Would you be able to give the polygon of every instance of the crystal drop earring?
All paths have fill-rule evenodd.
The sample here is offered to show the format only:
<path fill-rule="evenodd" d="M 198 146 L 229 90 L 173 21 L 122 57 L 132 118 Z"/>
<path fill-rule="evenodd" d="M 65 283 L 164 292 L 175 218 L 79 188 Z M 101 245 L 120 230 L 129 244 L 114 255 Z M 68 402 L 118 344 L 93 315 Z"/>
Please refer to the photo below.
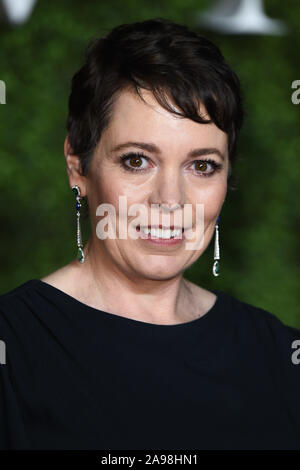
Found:
<path fill-rule="evenodd" d="M 79 186 L 75 185 L 71 188 L 76 197 L 76 207 L 77 227 L 77 247 L 78 249 L 77 258 L 80 263 L 84 263 L 85 257 L 83 250 L 82 239 L 81 235 L 80 218 L 80 209 L 82 205 L 81 203 L 80 190 Z"/>
<path fill-rule="evenodd" d="M 220 262 L 219 264 L 220 257 L 219 238 L 219 228 L 218 224 L 220 220 L 220 216 L 219 215 L 215 226 L 215 238 L 214 253 L 214 257 L 213 272 L 214 276 L 219 276 L 220 272 Z"/>

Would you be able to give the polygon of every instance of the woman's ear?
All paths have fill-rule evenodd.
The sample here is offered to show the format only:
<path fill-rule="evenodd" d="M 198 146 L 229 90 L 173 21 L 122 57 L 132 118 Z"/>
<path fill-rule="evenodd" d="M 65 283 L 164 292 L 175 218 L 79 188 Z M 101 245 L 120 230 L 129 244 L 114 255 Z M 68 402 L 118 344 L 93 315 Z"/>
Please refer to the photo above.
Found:
<path fill-rule="evenodd" d="M 81 196 L 84 197 L 86 194 L 86 178 L 82 175 L 82 171 L 81 164 L 79 156 L 73 154 L 73 150 L 70 145 L 69 140 L 67 135 L 64 142 L 64 153 L 66 161 L 66 170 L 67 170 L 70 187 L 77 185 L 80 187 Z"/>
<path fill-rule="evenodd" d="M 64 154 L 66 158 L 68 154 L 73 154 L 73 150 L 70 145 L 69 140 L 68 134 L 65 138 L 64 143 Z"/>

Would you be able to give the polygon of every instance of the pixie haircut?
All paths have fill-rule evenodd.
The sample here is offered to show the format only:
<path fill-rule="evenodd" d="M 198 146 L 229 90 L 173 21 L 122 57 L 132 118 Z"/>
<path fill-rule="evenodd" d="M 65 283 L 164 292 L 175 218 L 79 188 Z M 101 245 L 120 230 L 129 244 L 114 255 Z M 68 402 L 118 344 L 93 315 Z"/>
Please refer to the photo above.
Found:
<path fill-rule="evenodd" d="M 150 90 L 160 105 L 170 112 L 203 124 L 212 122 L 228 135 L 229 172 L 227 180 L 231 190 L 232 168 L 235 159 L 237 132 L 242 127 L 243 117 L 242 99 L 239 78 L 226 62 L 218 47 L 209 40 L 181 25 L 162 18 L 155 18 L 150 20 L 117 26 L 104 37 L 96 38 L 91 41 L 86 49 L 84 65 L 73 75 L 67 122 L 68 136 L 72 154 L 79 156 L 82 174 L 87 177 L 92 156 L 104 130 L 109 124 L 116 98 L 120 92 L 128 87 L 132 89 L 142 98 L 140 89 Z M 203 103 L 210 119 L 205 119 L 199 113 L 199 102 Z M 172 101 L 176 104 L 179 111 L 172 106 Z"/>

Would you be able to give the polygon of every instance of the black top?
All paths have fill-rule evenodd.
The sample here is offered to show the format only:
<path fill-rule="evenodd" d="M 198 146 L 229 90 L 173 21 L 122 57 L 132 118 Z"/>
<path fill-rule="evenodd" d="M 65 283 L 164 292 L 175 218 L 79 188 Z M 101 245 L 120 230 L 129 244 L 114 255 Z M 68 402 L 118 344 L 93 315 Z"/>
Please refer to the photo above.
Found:
<path fill-rule="evenodd" d="M 118 450 L 285 449 L 300 449 L 300 364 L 292 360 L 292 354 L 297 357 L 297 350 L 292 348 L 292 342 L 300 339 L 300 330 L 284 325 L 276 316 L 260 308 L 248 304 L 221 291 L 211 290 L 218 296 L 215 304 L 205 315 L 190 322 L 172 325 L 159 325 L 127 318 L 90 307 L 56 288 L 38 279 L 28 281 L 0 297 L 0 338 L 6 343 L 6 363 L 0 365 L 0 449 L 77 449 Z"/>

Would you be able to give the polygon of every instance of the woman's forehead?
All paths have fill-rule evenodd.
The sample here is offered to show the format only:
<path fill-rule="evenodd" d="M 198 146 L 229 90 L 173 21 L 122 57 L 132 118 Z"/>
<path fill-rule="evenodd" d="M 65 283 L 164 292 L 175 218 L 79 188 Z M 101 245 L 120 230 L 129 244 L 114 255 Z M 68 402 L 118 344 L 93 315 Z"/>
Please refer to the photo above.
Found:
<path fill-rule="evenodd" d="M 106 139 L 115 141 L 145 139 L 166 142 L 170 145 L 170 139 L 183 143 L 191 140 L 203 140 L 218 142 L 221 146 L 227 144 L 227 134 L 218 128 L 214 123 L 204 124 L 198 123 L 190 119 L 178 116 L 170 112 L 161 106 L 157 101 L 151 91 L 147 90 L 141 90 L 142 98 L 135 92 L 130 90 L 124 90 L 117 97 L 114 104 L 109 125 L 104 134 Z M 203 118 L 210 119 L 203 104 L 198 106 Z M 169 102 L 175 110 L 180 111 L 173 102 Z"/>

